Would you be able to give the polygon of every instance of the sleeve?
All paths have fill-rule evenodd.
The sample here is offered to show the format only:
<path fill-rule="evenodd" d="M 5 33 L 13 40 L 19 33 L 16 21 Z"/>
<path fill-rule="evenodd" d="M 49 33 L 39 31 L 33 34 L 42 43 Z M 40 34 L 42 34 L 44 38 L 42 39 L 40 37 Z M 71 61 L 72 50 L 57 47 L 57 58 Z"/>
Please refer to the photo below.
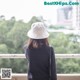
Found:
<path fill-rule="evenodd" d="M 50 68 L 51 72 L 51 80 L 57 80 L 57 77 L 56 68 L 55 55 L 54 50 L 51 46 L 51 70 Z"/>

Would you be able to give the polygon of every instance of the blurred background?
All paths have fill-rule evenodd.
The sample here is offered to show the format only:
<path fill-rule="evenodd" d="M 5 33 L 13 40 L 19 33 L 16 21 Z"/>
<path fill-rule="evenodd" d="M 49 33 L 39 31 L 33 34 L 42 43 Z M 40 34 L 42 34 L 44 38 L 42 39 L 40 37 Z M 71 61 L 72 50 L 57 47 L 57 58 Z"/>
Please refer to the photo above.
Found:
<path fill-rule="evenodd" d="M 27 35 L 26 37 L 27 32 L 30 28 L 31 24 L 34 22 L 40 21 L 44 23 L 46 26 L 50 34 L 49 40 L 50 44 L 53 48 L 54 46 L 55 54 L 80 54 L 80 31 L 79 33 L 80 27 L 80 6 L 76 5 L 71 5 L 73 6 L 67 5 L 68 6 L 54 5 L 44 5 L 44 0 L 8 0 L 0 0 L 0 54 L 25 54 L 24 49 L 25 48 L 23 48 L 26 43 L 28 39 Z M 74 58 L 76 59 L 58 59 L 57 57 L 56 61 L 57 67 L 57 73 L 80 73 L 80 59 Z M 13 73 L 26 73 L 28 68 L 27 63 L 28 65 L 28 60 L 26 59 L 0 59 L 0 68 L 12 68 Z M 79 2 L 80 2 L 80 0 L 66 0 L 66 2 L 72 1 Z M 57 1 L 65 1 L 63 0 L 54 0 Z M 50 1 L 52 0 L 47 0 Z M 22 66 L 23 64 L 23 68 Z"/>

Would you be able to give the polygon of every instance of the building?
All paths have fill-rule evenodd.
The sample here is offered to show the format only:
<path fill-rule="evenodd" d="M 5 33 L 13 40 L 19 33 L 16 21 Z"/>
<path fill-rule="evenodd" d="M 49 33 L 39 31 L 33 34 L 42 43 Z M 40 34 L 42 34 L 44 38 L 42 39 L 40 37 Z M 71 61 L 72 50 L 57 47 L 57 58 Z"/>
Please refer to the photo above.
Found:
<path fill-rule="evenodd" d="M 63 6 L 65 7 L 58 8 L 57 11 L 57 24 L 59 25 L 66 26 L 70 28 L 72 28 L 72 8 L 73 10 L 72 6 Z"/>
<path fill-rule="evenodd" d="M 60 8 L 58 8 L 57 13 L 57 21 L 58 25 L 66 26 L 67 28 L 72 29 L 80 29 L 80 5 L 74 5 L 70 6 L 63 6 Z M 74 2 L 79 2 L 80 4 L 80 0 L 72 0 Z M 70 0 L 70 1 L 71 1 L 71 0 Z"/>
<path fill-rule="evenodd" d="M 72 26 L 76 29 L 80 29 L 80 5 L 75 5 L 77 6 L 73 6 L 73 12 L 72 10 L 73 15 L 72 13 L 73 20 L 72 18 L 73 25 Z M 80 3 L 80 0 L 74 0 L 72 1 L 76 1 Z"/>

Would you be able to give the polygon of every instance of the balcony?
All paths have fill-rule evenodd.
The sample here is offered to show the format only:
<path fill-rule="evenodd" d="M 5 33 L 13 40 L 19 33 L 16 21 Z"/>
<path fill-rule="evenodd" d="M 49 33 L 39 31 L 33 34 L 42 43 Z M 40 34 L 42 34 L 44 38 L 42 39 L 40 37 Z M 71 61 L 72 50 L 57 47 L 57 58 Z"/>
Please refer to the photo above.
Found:
<path fill-rule="evenodd" d="M 57 76 L 58 80 L 80 80 L 80 74 L 57 74 Z M 10 79 L 11 80 L 27 80 L 27 74 L 25 73 L 19 73 L 21 74 L 16 73 L 12 73 L 12 79 Z M 0 58 L 25 58 L 25 55 L 23 54 L 0 54 Z M 56 54 L 56 58 L 80 58 L 80 54 Z M 1 73 L 0 76 L 0 80 L 2 80 L 1 77 Z M 7 79 L 5 80 L 9 80 L 9 79 Z"/>

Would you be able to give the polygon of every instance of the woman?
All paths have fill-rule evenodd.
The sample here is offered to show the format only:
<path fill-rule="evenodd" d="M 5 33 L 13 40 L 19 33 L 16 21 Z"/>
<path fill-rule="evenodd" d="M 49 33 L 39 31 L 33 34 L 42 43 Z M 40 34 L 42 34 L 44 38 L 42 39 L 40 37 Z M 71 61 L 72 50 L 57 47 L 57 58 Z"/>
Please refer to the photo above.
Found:
<path fill-rule="evenodd" d="M 37 23 L 33 23 L 31 27 L 31 28 L 27 34 L 27 35 L 29 38 L 28 44 L 27 45 L 26 54 L 26 58 L 28 58 L 29 62 L 28 76 L 28 80 L 57 80 L 56 70 L 55 57 L 54 51 L 52 47 L 49 46 L 48 39 L 49 35 L 44 24 L 41 22 L 35 22 Z"/>

